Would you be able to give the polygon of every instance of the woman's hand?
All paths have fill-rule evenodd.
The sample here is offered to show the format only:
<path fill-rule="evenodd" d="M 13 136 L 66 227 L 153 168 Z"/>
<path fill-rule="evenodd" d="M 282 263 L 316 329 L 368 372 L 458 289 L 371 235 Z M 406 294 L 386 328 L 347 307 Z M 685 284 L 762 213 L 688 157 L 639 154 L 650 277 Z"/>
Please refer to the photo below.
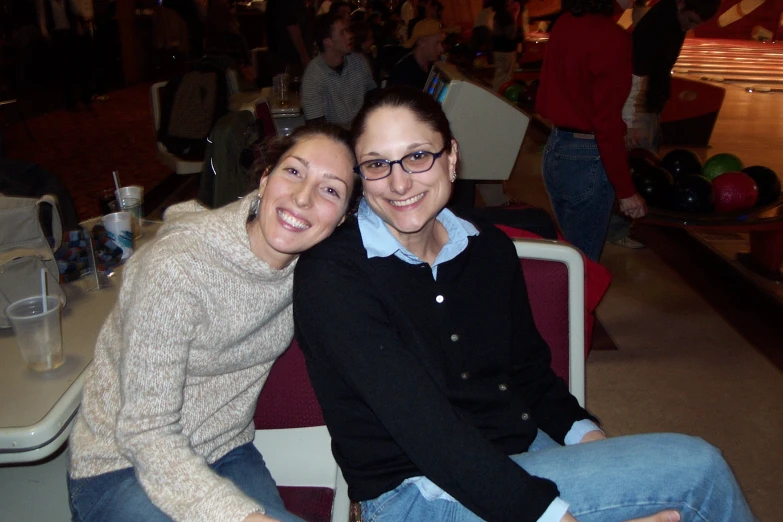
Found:
<path fill-rule="evenodd" d="M 679 522 L 681 519 L 680 515 L 677 511 L 671 510 L 665 510 L 648 517 L 634 519 L 626 522 Z M 567 513 L 561 520 L 561 522 L 578 522 L 571 514 Z"/>
<path fill-rule="evenodd" d="M 262 514 L 258 513 L 252 513 L 246 517 L 242 522 L 280 522 L 276 519 L 274 519 Z"/>

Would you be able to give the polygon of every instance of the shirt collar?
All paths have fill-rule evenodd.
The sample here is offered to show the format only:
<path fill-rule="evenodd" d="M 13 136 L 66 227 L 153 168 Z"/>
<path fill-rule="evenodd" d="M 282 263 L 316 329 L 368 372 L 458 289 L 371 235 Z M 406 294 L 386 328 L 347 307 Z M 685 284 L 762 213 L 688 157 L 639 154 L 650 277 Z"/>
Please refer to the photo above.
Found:
<path fill-rule="evenodd" d="M 363 244 L 367 252 L 367 258 L 395 256 L 411 264 L 418 264 L 424 262 L 403 247 L 398 240 L 394 237 L 380 217 L 372 211 L 372 210 L 363 198 L 360 203 L 357 218 Z M 449 210 L 444 208 L 436 218 L 445 227 L 449 238 L 433 264 L 433 270 L 438 265 L 452 259 L 466 249 L 469 237 L 480 233 L 473 224 L 456 216 Z"/>

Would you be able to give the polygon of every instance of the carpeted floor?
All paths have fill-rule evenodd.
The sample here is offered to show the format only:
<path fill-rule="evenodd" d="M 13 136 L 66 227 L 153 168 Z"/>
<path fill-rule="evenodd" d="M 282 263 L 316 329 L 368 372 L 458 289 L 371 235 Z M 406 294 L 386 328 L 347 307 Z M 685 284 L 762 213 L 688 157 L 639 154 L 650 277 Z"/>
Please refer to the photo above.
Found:
<path fill-rule="evenodd" d="M 57 176 L 64 182 L 73 197 L 80 220 L 100 214 L 96 197 L 101 189 L 113 187 L 112 170 L 118 170 L 123 185 L 143 185 L 147 194 L 168 177 L 171 173 L 157 161 L 155 155 L 155 138 L 149 98 L 149 84 L 141 84 L 111 93 L 109 100 L 94 102 L 92 110 L 73 112 L 59 109 L 26 119 L 35 141 L 29 139 L 21 126 L 11 117 L 0 119 L 0 123 L 8 121 L 7 127 L 1 128 L 5 141 L 5 157 L 38 163 Z"/>

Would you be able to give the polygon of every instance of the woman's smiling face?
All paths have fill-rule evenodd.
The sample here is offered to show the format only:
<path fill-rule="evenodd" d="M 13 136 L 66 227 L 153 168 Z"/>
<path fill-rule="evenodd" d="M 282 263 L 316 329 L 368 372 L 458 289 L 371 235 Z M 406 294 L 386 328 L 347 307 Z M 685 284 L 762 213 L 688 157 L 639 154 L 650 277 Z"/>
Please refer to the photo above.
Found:
<path fill-rule="evenodd" d="M 262 179 L 259 190 L 262 196 L 255 224 L 250 223 L 251 244 L 255 244 L 254 252 L 273 267 L 281 268 L 289 264 L 296 256 L 329 236 L 344 218 L 355 181 L 353 170 L 354 158 L 344 144 L 327 137 L 317 135 L 303 139 L 285 153 L 272 171 Z"/>
<path fill-rule="evenodd" d="M 412 111 L 404 107 L 379 107 L 367 117 L 362 133 L 356 143 L 355 150 L 358 164 L 371 160 L 398 160 L 414 152 L 423 151 L 436 154 L 445 148 L 444 154 L 435 160 L 430 170 L 420 173 L 410 174 L 404 171 L 400 164 L 393 164 L 390 176 L 377 180 L 363 180 L 363 188 L 366 202 L 385 223 L 393 235 L 404 244 L 418 234 L 429 234 L 436 217 L 446 205 L 452 193 L 452 174 L 456 168 L 457 156 L 457 142 L 445 143 L 442 135 L 430 125 L 417 119 Z"/>

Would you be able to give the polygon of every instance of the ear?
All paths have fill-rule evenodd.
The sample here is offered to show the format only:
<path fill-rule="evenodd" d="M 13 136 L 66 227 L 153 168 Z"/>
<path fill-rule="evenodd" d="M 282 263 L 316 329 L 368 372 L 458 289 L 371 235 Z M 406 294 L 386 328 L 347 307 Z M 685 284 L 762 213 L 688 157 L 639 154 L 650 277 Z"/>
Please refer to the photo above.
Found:
<path fill-rule="evenodd" d="M 456 170 L 459 156 L 459 147 L 458 143 L 456 139 L 452 139 L 451 144 L 451 149 L 448 154 L 449 168 L 448 172 L 452 172 Z"/>
<path fill-rule="evenodd" d="M 270 167 L 267 167 L 263 172 L 259 186 L 258 194 L 262 197 L 264 193 L 269 180 L 270 172 Z"/>

